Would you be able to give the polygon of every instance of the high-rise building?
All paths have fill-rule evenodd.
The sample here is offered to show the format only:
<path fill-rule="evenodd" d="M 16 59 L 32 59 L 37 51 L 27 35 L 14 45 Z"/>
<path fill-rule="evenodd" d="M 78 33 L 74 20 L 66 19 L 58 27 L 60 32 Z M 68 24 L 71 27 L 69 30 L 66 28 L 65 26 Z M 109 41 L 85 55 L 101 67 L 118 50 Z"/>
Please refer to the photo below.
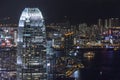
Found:
<path fill-rule="evenodd" d="M 118 27 L 120 25 L 119 20 L 119 18 L 110 18 L 109 21 L 109 27 Z"/>
<path fill-rule="evenodd" d="M 18 41 L 17 39 L 18 43 L 17 56 L 17 80 L 45 80 L 47 79 L 46 66 L 47 65 L 46 62 L 47 62 L 46 59 L 46 29 L 44 24 L 44 20 L 42 15 L 39 9 L 37 8 L 25 8 L 22 13 L 19 21 L 18 34 Z"/>

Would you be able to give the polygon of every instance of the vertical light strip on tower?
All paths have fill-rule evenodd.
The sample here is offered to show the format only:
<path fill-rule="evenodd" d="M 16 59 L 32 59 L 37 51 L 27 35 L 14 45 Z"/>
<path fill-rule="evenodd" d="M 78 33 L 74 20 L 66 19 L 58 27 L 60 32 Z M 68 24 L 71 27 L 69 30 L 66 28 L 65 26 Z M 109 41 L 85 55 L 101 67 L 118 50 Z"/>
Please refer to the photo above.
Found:
<path fill-rule="evenodd" d="M 44 20 L 42 15 L 39 9 L 37 8 L 25 8 L 23 11 L 19 21 L 18 34 L 18 42 L 17 59 L 17 80 L 46 80 L 46 74 L 47 76 L 46 71 L 46 31 L 44 23 Z"/>

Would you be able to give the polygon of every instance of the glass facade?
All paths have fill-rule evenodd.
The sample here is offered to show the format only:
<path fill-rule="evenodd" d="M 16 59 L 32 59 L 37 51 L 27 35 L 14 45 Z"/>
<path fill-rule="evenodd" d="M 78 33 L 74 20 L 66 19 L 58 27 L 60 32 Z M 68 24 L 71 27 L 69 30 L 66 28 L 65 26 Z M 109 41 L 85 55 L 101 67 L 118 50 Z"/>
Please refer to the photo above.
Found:
<path fill-rule="evenodd" d="M 46 80 L 47 78 L 46 68 L 47 66 L 46 61 L 47 63 L 46 58 L 46 29 L 44 24 L 44 20 L 42 15 L 39 9 L 37 8 L 25 8 L 23 11 L 19 21 L 18 34 L 18 41 L 17 39 L 18 43 L 17 56 L 17 80 Z"/>

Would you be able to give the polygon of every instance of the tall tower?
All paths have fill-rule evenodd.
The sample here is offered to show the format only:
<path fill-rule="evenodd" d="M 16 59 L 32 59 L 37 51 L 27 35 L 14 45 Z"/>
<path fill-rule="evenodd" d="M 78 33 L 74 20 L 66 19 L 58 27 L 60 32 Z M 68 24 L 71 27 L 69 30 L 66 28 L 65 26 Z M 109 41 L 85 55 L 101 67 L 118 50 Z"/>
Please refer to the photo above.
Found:
<path fill-rule="evenodd" d="M 25 8 L 22 13 L 19 21 L 18 34 L 18 41 L 17 58 L 17 80 L 44 80 L 48 79 L 45 77 L 47 77 L 46 70 L 46 29 L 44 24 L 44 20 L 42 15 L 39 9 L 37 8 Z"/>
<path fill-rule="evenodd" d="M 108 21 L 109 20 L 105 19 L 105 23 L 104 27 L 107 28 L 108 28 Z"/>

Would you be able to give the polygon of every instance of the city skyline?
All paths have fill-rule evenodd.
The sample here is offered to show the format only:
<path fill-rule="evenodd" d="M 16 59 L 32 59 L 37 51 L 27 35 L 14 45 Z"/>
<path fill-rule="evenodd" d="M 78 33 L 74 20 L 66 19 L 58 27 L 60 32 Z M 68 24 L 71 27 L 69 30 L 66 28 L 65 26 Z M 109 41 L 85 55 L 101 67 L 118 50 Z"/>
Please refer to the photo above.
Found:
<path fill-rule="evenodd" d="M 98 20 L 98 24 L 94 25 L 90 25 L 86 24 L 89 20 L 89 16 L 87 20 L 85 23 L 81 23 L 78 25 L 72 25 L 65 21 L 70 20 L 70 23 L 71 23 L 73 19 L 73 22 L 78 22 L 74 18 L 76 19 L 77 15 L 73 16 L 73 18 L 71 18 L 68 15 L 64 16 L 63 23 L 55 23 L 54 25 L 54 21 L 59 21 L 61 17 L 61 13 L 64 13 L 64 9 L 59 15 L 54 12 L 55 13 L 57 18 L 53 19 L 55 18 L 50 14 L 51 18 L 47 16 L 44 20 L 45 13 L 42 7 L 38 6 L 37 7 L 39 8 L 34 8 L 34 3 L 33 5 L 32 2 L 28 3 L 24 10 L 18 14 L 22 13 L 19 19 L 15 18 L 14 18 L 18 24 L 2 24 L 2 21 L 5 22 L 11 20 L 15 15 L 18 10 L 15 10 L 17 11 L 10 14 L 14 13 L 14 15 L 12 18 L 11 16 L 7 17 L 1 16 L 4 18 L 2 19 L 0 17 L 0 28 L 1 26 L 0 33 L 0 80 L 42 80 L 77 80 L 98 80 L 96 79 L 103 80 L 117 80 L 119 79 L 120 71 L 119 66 L 120 68 L 120 62 L 119 64 L 120 58 L 120 33 L 119 18 L 114 18 L 100 17 L 98 18 L 103 18 L 101 19 L 96 19 L 96 21 Z M 46 25 L 45 26 L 44 21 L 50 20 L 50 18 L 53 23 L 53 24 Z M 95 17 L 94 17 L 90 16 L 93 18 L 90 20 L 94 22 Z M 72 14 L 68 14 L 73 15 L 74 9 L 72 13 L 72 7 L 71 10 Z M 28 6 L 32 7 L 33 8 L 28 8 Z M 56 8 L 60 11 L 62 10 L 59 10 L 57 6 Z M 83 19 L 78 17 L 77 17 L 81 20 Z M 37 4 L 39 2 L 36 0 Z M 83 16 L 87 16 L 86 14 Z M 18 22 L 17 20 L 19 20 L 19 24 Z M 44 14 L 43 16 L 41 15 Z"/>
<path fill-rule="evenodd" d="M 116 0 L 91 0 L 93 1 L 85 0 L 78 0 L 74 1 L 62 0 L 51 0 L 53 1 L 45 0 L 22 0 L 18 1 L 14 0 L 10 1 L 2 0 L 0 4 L 0 8 L 1 12 L 0 14 L 2 18 L 7 16 L 14 17 L 15 19 L 14 21 L 18 22 L 20 16 L 20 12 L 26 7 L 39 7 L 37 8 L 41 9 L 42 13 L 45 18 L 46 22 L 53 22 L 58 21 L 58 22 L 65 19 L 65 18 L 70 21 L 74 23 L 86 22 L 89 23 L 96 23 L 97 19 L 100 18 L 117 18 L 115 17 L 120 18 L 120 10 L 119 12 L 120 7 L 119 2 Z"/>

